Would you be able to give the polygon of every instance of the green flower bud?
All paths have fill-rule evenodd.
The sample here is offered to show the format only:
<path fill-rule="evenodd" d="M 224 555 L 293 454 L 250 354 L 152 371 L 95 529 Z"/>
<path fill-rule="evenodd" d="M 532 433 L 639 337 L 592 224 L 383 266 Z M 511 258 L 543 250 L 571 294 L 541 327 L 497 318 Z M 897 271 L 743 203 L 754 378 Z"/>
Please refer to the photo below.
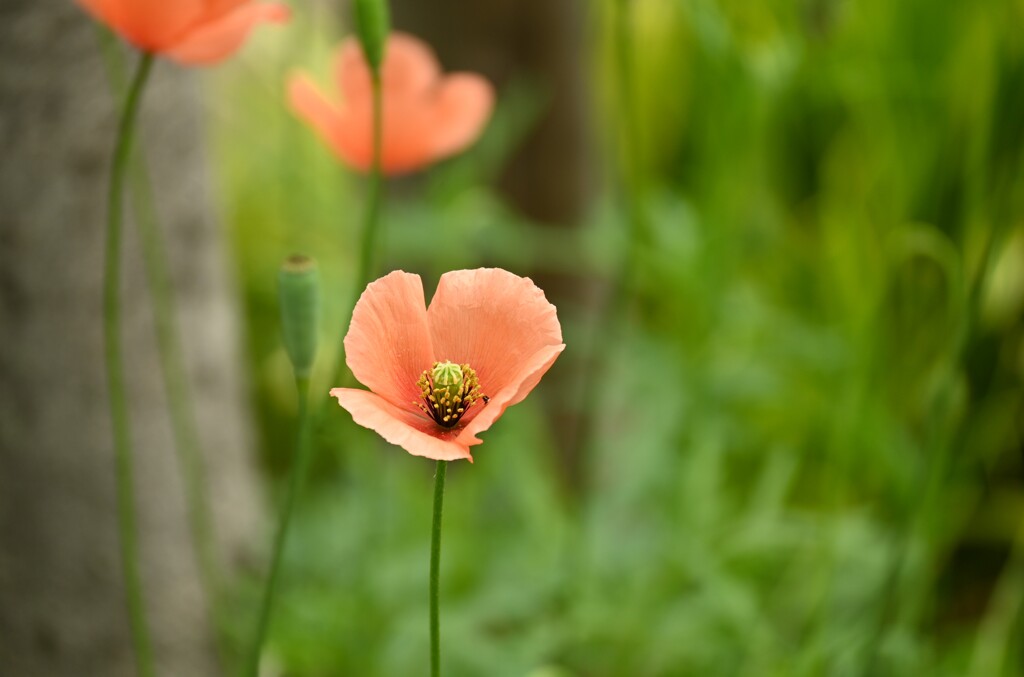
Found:
<path fill-rule="evenodd" d="M 294 369 L 297 378 L 308 378 L 312 368 L 316 351 L 319 309 L 319 277 L 315 261 L 308 257 L 300 255 L 292 255 L 284 262 L 278 276 L 278 283 L 283 339 L 285 347 Z"/>
<path fill-rule="evenodd" d="M 362 45 L 367 62 L 375 75 L 379 74 L 385 51 L 385 45 L 390 28 L 390 15 L 387 0 L 354 0 L 354 15 L 357 33 Z"/>

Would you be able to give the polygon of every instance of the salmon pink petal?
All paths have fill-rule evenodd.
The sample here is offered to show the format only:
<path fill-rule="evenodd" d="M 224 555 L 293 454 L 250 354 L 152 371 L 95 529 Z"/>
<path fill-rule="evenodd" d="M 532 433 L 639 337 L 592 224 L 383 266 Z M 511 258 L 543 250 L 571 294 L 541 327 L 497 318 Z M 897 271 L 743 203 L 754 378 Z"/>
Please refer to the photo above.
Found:
<path fill-rule="evenodd" d="M 390 176 L 419 169 L 436 158 L 435 144 L 429 125 L 428 92 L 439 76 L 439 66 L 425 43 L 408 35 L 397 33 L 389 37 L 382 74 L 383 98 L 382 170 Z M 334 151 L 350 166 L 361 171 L 371 169 L 373 153 L 373 104 L 369 69 L 358 41 L 351 38 L 344 41 L 335 56 L 335 71 L 342 97 L 340 117 L 334 138 Z"/>
<path fill-rule="evenodd" d="M 201 17 L 206 9 L 204 0 L 78 0 L 79 4 L 101 21 L 137 47 L 145 51 L 162 52 L 169 43 Z"/>
<path fill-rule="evenodd" d="M 416 384 L 423 371 L 431 368 L 434 360 L 421 280 L 418 275 L 396 271 L 368 285 L 355 306 L 349 330 L 344 340 L 346 362 L 358 380 L 394 406 L 419 414 L 416 404 L 421 398 L 420 389 Z"/>
<path fill-rule="evenodd" d="M 479 440 L 464 443 L 456 440 L 456 434 L 450 431 L 440 432 L 432 421 L 395 406 L 377 395 L 363 390 L 336 388 L 330 391 L 331 396 L 336 397 L 340 405 L 348 410 L 357 424 L 375 431 L 390 443 L 400 446 L 413 455 L 444 461 L 464 459 L 473 460 L 468 446 L 478 444 Z"/>
<path fill-rule="evenodd" d="M 296 115 L 307 122 L 318 134 L 326 144 L 336 152 L 339 152 L 338 134 L 341 129 L 339 111 L 320 91 L 314 82 L 305 73 L 294 73 L 288 79 L 288 97 L 290 106 Z"/>
<path fill-rule="evenodd" d="M 433 149 L 436 157 L 446 157 L 454 154 L 469 146 L 478 138 L 491 114 L 494 104 L 494 91 L 492 85 L 484 78 L 476 74 L 464 73 L 457 73 L 444 78 L 438 92 L 433 113 Z"/>
<path fill-rule="evenodd" d="M 478 269 L 451 272 L 443 275 L 427 314 L 436 359 L 469 364 L 476 370 L 483 393 L 497 400 L 499 394 L 508 401 L 495 407 L 510 406 L 522 400 L 535 385 L 554 357 L 564 346 L 555 308 L 532 281 L 500 269 Z M 489 403 L 476 417 L 481 418 L 489 408 Z"/>
<path fill-rule="evenodd" d="M 290 12 L 287 6 L 279 3 L 252 3 L 242 5 L 208 22 L 203 22 L 185 33 L 172 48 L 165 50 L 167 56 L 183 64 L 198 65 L 206 65 L 215 63 L 229 56 L 239 49 L 252 29 L 258 24 L 263 22 L 284 23 L 290 18 Z"/>
<path fill-rule="evenodd" d="M 373 153 L 372 126 L 372 111 L 368 106 L 358 105 L 347 102 L 342 104 L 338 118 L 337 126 L 334 131 L 334 144 L 333 148 L 339 157 L 352 168 L 362 171 L 368 171 L 372 164 Z"/>
<path fill-rule="evenodd" d="M 207 17 L 216 18 L 250 1 L 251 0 L 206 0 L 206 13 Z"/>
<path fill-rule="evenodd" d="M 334 76 L 336 80 L 337 89 L 341 94 L 345 103 L 365 102 L 369 103 L 371 96 L 371 78 L 370 71 L 358 39 L 354 37 L 348 37 L 341 42 L 334 56 Z"/>
<path fill-rule="evenodd" d="M 392 34 L 387 43 L 387 49 L 382 67 L 382 80 L 385 96 L 420 96 L 433 88 L 441 74 L 440 66 L 433 51 L 427 43 L 409 34 L 397 32 Z"/>
<path fill-rule="evenodd" d="M 433 158 L 432 141 L 429 133 L 425 133 L 421 111 L 404 106 L 400 102 L 387 100 L 384 104 L 381 166 L 384 174 L 395 175 L 415 170 L 429 163 Z M 361 171 L 368 171 L 372 164 L 372 109 L 370 103 L 350 101 L 342 106 L 334 138 L 334 151 L 350 166 Z"/>
<path fill-rule="evenodd" d="M 425 166 L 436 158 L 429 126 L 429 119 L 425 117 L 422 105 L 412 106 L 400 99 L 385 100 L 383 128 L 382 169 L 386 174 L 395 175 L 414 171 Z"/>
<path fill-rule="evenodd" d="M 382 85 L 385 98 L 390 101 L 392 97 L 420 97 L 434 86 L 440 75 L 440 67 L 433 52 L 427 44 L 415 37 L 405 33 L 395 32 L 388 37 L 382 69 Z M 370 70 L 358 41 L 353 37 L 343 41 L 335 57 L 335 72 L 339 89 L 347 101 L 359 102 L 364 100 L 368 102 L 371 96 Z"/>
<path fill-rule="evenodd" d="M 488 429 L 504 412 L 506 408 L 523 400 L 538 383 L 564 349 L 564 344 L 541 348 L 521 366 L 520 373 L 524 376 L 517 386 L 514 381 L 494 395 L 489 397 L 489 401 L 476 416 L 469 421 L 457 437 L 457 442 L 470 446 L 482 442 L 475 436 Z"/>

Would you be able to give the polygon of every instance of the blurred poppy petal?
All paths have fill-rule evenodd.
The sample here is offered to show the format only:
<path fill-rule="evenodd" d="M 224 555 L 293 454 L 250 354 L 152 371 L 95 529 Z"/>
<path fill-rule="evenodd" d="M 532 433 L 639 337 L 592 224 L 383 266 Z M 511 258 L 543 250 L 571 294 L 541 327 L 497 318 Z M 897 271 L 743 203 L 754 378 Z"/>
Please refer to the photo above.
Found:
<path fill-rule="evenodd" d="M 475 74 L 459 73 L 448 76 L 440 86 L 434 106 L 433 151 L 439 156 L 446 156 L 457 152 L 473 143 L 480 135 L 491 113 L 494 103 L 494 90 L 490 83 L 482 77 Z"/>
<path fill-rule="evenodd" d="M 79 4 L 95 17 L 143 52 L 165 55 L 184 64 L 201 65 L 214 63 L 225 58 L 239 48 L 254 25 L 260 22 L 285 22 L 289 16 L 287 6 L 277 3 L 252 3 L 248 0 L 76 0 Z"/>
<path fill-rule="evenodd" d="M 303 73 L 295 73 L 288 80 L 288 96 L 290 107 L 297 116 L 307 122 L 318 134 L 325 143 L 334 148 L 338 146 L 337 132 L 341 127 L 339 123 L 339 113 L 337 107 L 325 98 L 313 81 Z"/>
<path fill-rule="evenodd" d="M 198 19 L 206 10 L 204 0 L 176 0 L 172 2 L 165 0 L 78 0 L 79 4 L 89 11 L 97 19 L 111 28 L 137 47 L 145 51 L 160 51 Z"/>
<path fill-rule="evenodd" d="M 392 97 L 420 97 L 436 86 L 441 75 L 440 66 L 431 48 L 423 41 L 411 35 L 403 33 L 394 33 L 388 41 L 385 59 L 382 66 L 382 80 L 385 96 Z"/>
<path fill-rule="evenodd" d="M 464 73 L 443 78 L 435 55 L 424 42 L 408 34 L 394 33 L 389 36 L 382 71 L 382 115 L 383 119 L 381 165 L 384 173 L 392 175 L 415 171 L 437 160 L 461 151 L 479 136 L 493 108 L 494 94 L 491 85 L 480 76 Z M 325 135 L 319 124 L 311 122 L 339 158 L 356 170 L 365 171 L 371 168 L 373 151 L 373 106 L 370 71 L 358 41 L 352 38 L 342 42 L 334 58 L 335 81 L 341 96 L 334 132 Z"/>
<path fill-rule="evenodd" d="M 370 72 L 365 60 L 359 40 L 353 37 L 343 39 L 336 51 L 333 60 L 333 72 L 336 86 L 345 103 L 370 98 L 371 79 Z"/>
<path fill-rule="evenodd" d="M 290 18 L 290 12 L 286 5 L 274 3 L 255 3 L 242 5 L 215 20 L 201 24 L 186 33 L 182 39 L 171 49 L 165 51 L 170 58 L 185 64 L 196 65 L 209 65 L 222 60 L 237 51 L 253 28 L 260 23 L 284 23 Z"/>

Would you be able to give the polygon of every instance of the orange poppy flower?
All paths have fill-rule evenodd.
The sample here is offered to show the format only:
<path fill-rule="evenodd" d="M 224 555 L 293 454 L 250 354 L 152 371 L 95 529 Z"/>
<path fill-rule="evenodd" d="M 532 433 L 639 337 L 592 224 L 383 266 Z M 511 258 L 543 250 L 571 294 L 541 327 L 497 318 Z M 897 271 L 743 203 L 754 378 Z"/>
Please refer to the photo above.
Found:
<path fill-rule="evenodd" d="M 478 138 L 490 116 L 494 103 L 494 88 L 480 75 L 468 73 L 455 73 L 443 76 L 436 58 L 427 44 L 411 35 L 393 32 L 388 39 L 381 73 L 383 106 L 382 169 L 385 174 L 400 174 L 418 170 L 433 162 L 460 152 Z M 311 125 L 338 157 L 353 168 L 366 172 L 371 167 L 373 151 L 373 108 L 370 70 L 358 40 L 351 37 L 342 43 L 336 54 L 334 65 L 336 83 L 343 99 L 339 106 L 326 99 L 307 75 L 299 73 L 291 77 L 288 84 L 290 104 L 296 114 Z"/>
<path fill-rule="evenodd" d="M 289 10 L 284 4 L 253 2 L 249 0 L 76 0 L 90 13 L 143 52 L 159 54 L 183 64 L 192 65 L 209 65 L 228 57 L 238 49 L 254 26 L 262 22 L 282 23 L 289 18 Z"/>
<path fill-rule="evenodd" d="M 411 454 L 438 460 L 472 459 L 469 447 L 483 442 L 476 436 L 490 427 L 507 408 L 526 398 L 565 347 L 555 309 L 533 282 L 498 268 L 454 271 L 443 275 L 429 308 L 425 307 L 424 292 L 419 275 L 396 271 L 368 285 L 355 307 L 345 342 L 346 361 L 356 378 L 371 390 L 336 388 L 329 391 L 360 425 L 376 431 L 387 441 L 402 447 Z"/>

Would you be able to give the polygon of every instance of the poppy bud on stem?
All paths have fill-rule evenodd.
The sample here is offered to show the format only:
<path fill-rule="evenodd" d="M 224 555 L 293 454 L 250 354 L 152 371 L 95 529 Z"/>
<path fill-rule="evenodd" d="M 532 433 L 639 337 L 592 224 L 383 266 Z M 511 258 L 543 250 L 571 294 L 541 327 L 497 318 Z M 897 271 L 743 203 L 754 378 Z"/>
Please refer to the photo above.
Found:
<path fill-rule="evenodd" d="M 293 255 L 284 262 L 278 276 L 278 285 L 283 339 L 286 350 L 291 361 L 297 378 L 309 378 L 316 352 L 320 295 L 319 290 L 319 275 L 314 259 L 301 255 Z"/>
<path fill-rule="evenodd" d="M 244 673 L 244 677 L 258 677 L 261 650 L 268 628 L 282 556 L 287 539 L 292 512 L 311 464 L 310 421 L 308 402 L 309 382 L 316 351 L 319 304 L 319 278 L 315 260 L 301 255 L 293 255 L 286 260 L 278 274 L 278 282 L 284 343 L 294 368 L 298 402 L 296 453 L 289 475 L 288 485 L 273 546 L 269 570 L 265 583 L 254 637 L 250 646 Z"/>
<path fill-rule="evenodd" d="M 390 17 L 389 10 L 386 0 L 354 0 L 354 16 L 357 32 L 367 61 L 375 75 L 379 74 L 380 68 L 384 58 L 385 45 L 390 28 Z"/>

